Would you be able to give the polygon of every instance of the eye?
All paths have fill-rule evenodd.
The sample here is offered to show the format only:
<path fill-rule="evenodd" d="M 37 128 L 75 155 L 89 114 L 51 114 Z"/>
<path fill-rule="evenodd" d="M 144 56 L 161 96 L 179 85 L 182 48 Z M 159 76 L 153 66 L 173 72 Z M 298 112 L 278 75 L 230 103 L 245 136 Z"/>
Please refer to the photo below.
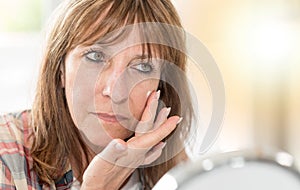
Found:
<path fill-rule="evenodd" d="M 135 69 L 143 73 L 148 73 L 152 72 L 153 68 L 152 64 L 150 63 L 140 63 L 136 65 L 135 64 L 134 69 Z"/>
<path fill-rule="evenodd" d="M 103 53 L 101 52 L 92 50 L 92 51 L 89 52 L 85 54 L 85 56 L 89 61 L 96 62 L 96 63 L 103 62 L 105 61 L 105 57 Z"/>

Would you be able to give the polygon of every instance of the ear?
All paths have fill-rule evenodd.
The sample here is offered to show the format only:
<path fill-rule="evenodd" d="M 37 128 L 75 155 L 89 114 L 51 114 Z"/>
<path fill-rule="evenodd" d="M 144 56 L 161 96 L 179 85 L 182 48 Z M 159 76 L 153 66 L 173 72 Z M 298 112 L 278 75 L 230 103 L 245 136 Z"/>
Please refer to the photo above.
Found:
<path fill-rule="evenodd" d="M 60 64 L 60 73 L 61 87 L 64 88 L 65 88 L 65 71 L 64 64 Z"/>

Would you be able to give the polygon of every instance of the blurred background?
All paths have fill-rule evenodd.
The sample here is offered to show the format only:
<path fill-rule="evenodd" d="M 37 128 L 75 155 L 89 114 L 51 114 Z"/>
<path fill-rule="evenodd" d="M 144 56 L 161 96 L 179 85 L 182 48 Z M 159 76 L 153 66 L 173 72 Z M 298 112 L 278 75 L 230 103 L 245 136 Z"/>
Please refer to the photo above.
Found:
<path fill-rule="evenodd" d="M 45 33 L 44 29 L 48 19 L 52 12 L 59 3 L 59 0 L 14 0 L 8 1 L 4 0 L 0 0 L 0 82 L 1 90 L 0 113 L 11 112 L 31 108 L 32 101 L 34 96 L 35 85 L 37 80 L 38 71 L 42 53 L 42 49 L 44 41 Z"/>
<path fill-rule="evenodd" d="M 299 161 L 300 157 L 300 116 L 300 88 L 299 84 L 300 74 L 300 1 L 296 0 L 212 0 L 174 0 L 182 19 L 183 23 L 187 31 L 198 37 L 212 54 L 223 76 L 226 94 L 226 111 L 221 133 L 210 151 L 215 152 L 231 151 L 255 147 L 265 149 L 280 149 L 293 154 Z M 204 102 L 210 98 L 204 96 L 199 98 L 201 115 L 205 125 L 209 122 L 211 105 Z M 201 88 L 197 94 L 202 95 L 205 88 Z M 192 82 L 203 81 L 202 76 Z"/>
<path fill-rule="evenodd" d="M 207 48 L 214 58 L 222 74 L 226 92 L 226 111 L 222 129 L 216 142 L 209 152 L 223 152 L 256 147 L 271 147 L 284 150 L 294 155 L 296 159 L 300 161 L 300 116 L 300 88 L 298 83 L 300 76 L 300 0 L 180 0 L 173 0 L 182 19 L 183 24 L 187 32 L 197 37 Z M 43 29 L 49 16 L 61 0 L 0 0 L 0 84 L 1 88 L 0 113 L 20 110 L 30 108 L 33 99 L 35 86 L 45 33 Z M 190 69 L 190 78 L 197 92 L 200 111 L 200 128 L 205 131 L 211 116 L 211 97 L 208 85 L 205 80 L 205 76 L 195 73 Z"/>

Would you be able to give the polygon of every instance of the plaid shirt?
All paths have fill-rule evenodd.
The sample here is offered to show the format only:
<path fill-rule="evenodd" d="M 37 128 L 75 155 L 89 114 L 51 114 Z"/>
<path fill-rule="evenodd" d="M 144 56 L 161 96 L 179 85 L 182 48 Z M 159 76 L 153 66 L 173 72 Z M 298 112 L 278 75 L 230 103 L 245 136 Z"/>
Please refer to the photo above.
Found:
<path fill-rule="evenodd" d="M 23 190 L 42 190 L 46 189 L 57 190 L 70 189 L 73 181 L 73 175 L 71 170 L 65 174 L 63 178 L 49 186 L 41 185 L 38 181 L 38 177 L 33 169 L 33 160 L 30 155 L 30 151 L 31 143 L 29 137 L 32 131 L 32 130 L 29 126 L 30 113 L 27 111 L 15 114 L 9 114 L 0 116 L 0 190 L 10 190 L 14 189 Z"/>

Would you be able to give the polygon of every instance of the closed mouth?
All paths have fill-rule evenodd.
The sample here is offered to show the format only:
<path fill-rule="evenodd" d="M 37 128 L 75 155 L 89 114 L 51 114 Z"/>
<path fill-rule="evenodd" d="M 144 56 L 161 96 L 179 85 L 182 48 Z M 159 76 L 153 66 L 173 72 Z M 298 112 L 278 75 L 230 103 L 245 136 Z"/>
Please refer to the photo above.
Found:
<path fill-rule="evenodd" d="M 98 112 L 100 113 L 92 113 L 95 115 L 100 119 L 105 122 L 113 123 L 118 122 L 125 121 L 123 120 L 128 120 L 128 118 L 124 116 L 116 114 L 102 113 Z"/>

